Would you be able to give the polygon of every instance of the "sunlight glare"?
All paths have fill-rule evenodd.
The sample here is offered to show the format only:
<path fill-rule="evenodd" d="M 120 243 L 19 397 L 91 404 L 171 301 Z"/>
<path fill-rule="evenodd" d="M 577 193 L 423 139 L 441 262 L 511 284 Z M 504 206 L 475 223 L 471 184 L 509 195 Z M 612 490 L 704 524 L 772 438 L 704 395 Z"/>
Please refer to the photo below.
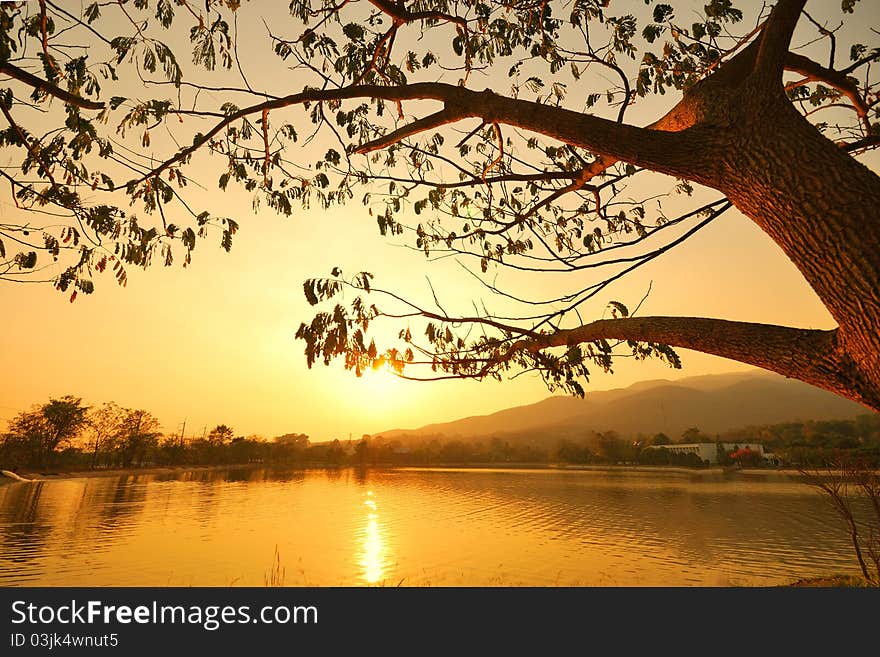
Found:
<path fill-rule="evenodd" d="M 364 580 L 370 584 L 374 584 L 381 580 L 383 573 L 385 546 L 378 520 L 377 505 L 373 499 L 368 499 L 363 504 L 368 507 L 367 522 L 363 536 L 362 556 L 360 564 L 364 569 Z M 367 494 L 372 496 L 372 490 Z"/>

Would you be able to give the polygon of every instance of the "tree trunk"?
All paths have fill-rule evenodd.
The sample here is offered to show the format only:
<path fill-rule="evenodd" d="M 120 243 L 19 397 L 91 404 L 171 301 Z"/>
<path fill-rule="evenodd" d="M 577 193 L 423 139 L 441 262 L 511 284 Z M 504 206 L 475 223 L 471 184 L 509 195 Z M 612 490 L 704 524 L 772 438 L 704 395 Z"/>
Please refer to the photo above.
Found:
<path fill-rule="evenodd" d="M 732 117 L 734 127 L 728 134 L 716 187 L 773 239 L 799 269 L 839 325 L 835 357 L 839 372 L 826 387 L 880 411 L 880 288 L 880 178 L 817 131 L 780 92 L 776 96 L 754 93 L 744 84 Z M 827 358 L 829 354 L 816 353 L 815 358 Z"/>

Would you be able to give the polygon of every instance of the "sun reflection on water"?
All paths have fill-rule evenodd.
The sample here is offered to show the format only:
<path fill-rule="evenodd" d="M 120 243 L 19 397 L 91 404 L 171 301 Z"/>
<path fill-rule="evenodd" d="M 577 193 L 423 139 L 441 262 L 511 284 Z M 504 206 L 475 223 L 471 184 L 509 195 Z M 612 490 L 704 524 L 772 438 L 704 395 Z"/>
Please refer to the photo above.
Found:
<path fill-rule="evenodd" d="M 372 491 L 367 491 L 368 499 L 363 503 L 368 509 L 366 526 L 363 533 L 362 556 L 360 563 L 364 570 L 363 578 L 367 583 L 372 584 L 379 582 L 382 578 L 384 569 L 385 544 L 380 526 L 376 503 Z"/>

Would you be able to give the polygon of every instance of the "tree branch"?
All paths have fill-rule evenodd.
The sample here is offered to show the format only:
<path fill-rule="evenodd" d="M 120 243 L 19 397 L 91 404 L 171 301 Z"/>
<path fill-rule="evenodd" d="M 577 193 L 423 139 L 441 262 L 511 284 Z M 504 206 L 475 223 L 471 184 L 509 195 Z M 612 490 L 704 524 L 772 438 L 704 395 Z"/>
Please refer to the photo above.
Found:
<path fill-rule="evenodd" d="M 454 122 L 463 117 L 454 112 L 445 109 L 413 122 L 389 133 L 380 138 L 366 143 L 357 148 L 354 152 L 358 154 L 363 154 L 393 145 L 410 136 Z"/>
<path fill-rule="evenodd" d="M 754 74 L 768 83 L 779 83 L 781 77 L 792 36 L 799 19 L 806 0 L 778 0 L 767 21 L 760 37 L 760 45 L 756 56 Z"/>
<path fill-rule="evenodd" d="M 20 126 L 16 123 L 4 104 L 0 101 L 0 110 L 9 124 L 18 136 L 22 144 L 31 154 L 35 161 L 39 164 L 46 176 L 51 182 L 54 188 L 57 184 L 47 163 L 41 158 L 40 147 L 38 143 L 32 143 L 27 140 L 27 136 Z"/>
<path fill-rule="evenodd" d="M 429 20 L 444 21 L 457 24 L 466 28 L 467 24 L 466 19 L 439 11 L 411 11 L 405 8 L 402 2 L 398 4 L 389 0 L 369 0 L 369 2 L 386 14 L 391 17 L 396 24 L 401 24 L 424 20 Z"/>
<path fill-rule="evenodd" d="M 436 100 L 445 103 L 445 110 L 417 122 L 423 130 L 442 125 L 440 118 L 447 117 L 451 120 L 473 117 L 526 129 L 558 140 L 643 167 L 700 182 L 707 180 L 717 138 L 714 130 L 697 127 L 675 132 L 642 128 L 562 108 L 501 96 L 489 90 L 479 92 L 444 83 L 427 82 L 396 86 L 360 85 L 333 89 L 312 89 L 249 106 L 227 116 L 207 133 L 149 172 L 128 184 L 138 184 L 186 158 L 227 126 L 238 120 L 254 113 L 313 102 L 362 98 L 373 98 L 397 102 L 405 100 Z M 410 127 L 401 128 L 408 134 L 418 132 Z M 695 152 L 702 156 L 695 162 Z M 393 132 L 389 137 L 399 138 Z"/>
<path fill-rule="evenodd" d="M 99 110 L 105 109 L 106 103 L 86 99 L 66 91 L 55 85 L 9 63 L 0 64 L 0 72 L 9 76 L 35 89 L 43 91 L 67 103 L 84 109 Z"/>
<path fill-rule="evenodd" d="M 854 142 L 840 144 L 840 147 L 847 152 L 852 152 L 864 149 L 868 149 L 880 146 L 880 135 L 872 135 Z"/>
<path fill-rule="evenodd" d="M 805 56 L 794 53 L 787 52 L 784 66 L 785 70 L 792 71 L 805 76 L 805 81 L 811 81 L 824 82 L 839 91 L 849 99 L 862 122 L 870 129 L 870 123 L 868 119 L 869 108 L 860 93 L 856 82 L 845 74 L 833 69 L 827 68 Z"/>
<path fill-rule="evenodd" d="M 600 340 L 614 339 L 657 343 L 694 350 L 727 358 L 760 367 L 840 394 L 844 389 L 852 399 L 851 379 L 846 383 L 845 369 L 837 353 L 837 330 L 813 330 L 706 318 L 684 317 L 630 317 L 628 318 L 599 320 L 576 328 L 556 331 L 539 340 L 521 340 L 513 344 L 503 358 L 508 361 L 517 351 L 537 352 L 550 347 L 558 347 Z"/>

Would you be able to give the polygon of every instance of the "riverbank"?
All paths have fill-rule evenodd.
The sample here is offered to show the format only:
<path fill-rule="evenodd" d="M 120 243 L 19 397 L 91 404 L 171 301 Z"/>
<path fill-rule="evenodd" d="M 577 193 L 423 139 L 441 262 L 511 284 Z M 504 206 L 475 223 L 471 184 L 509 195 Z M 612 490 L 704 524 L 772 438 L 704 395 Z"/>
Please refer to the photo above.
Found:
<path fill-rule="evenodd" d="M 789 587 L 800 588 L 868 588 L 872 586 L 871 584 L 861 577 L 850 575 L 833 575 L 835 576 L 818 577 L 801 579 L 788 585 Z"/>
<path fill-rule="evenodd" d="M 4 476 L 0 476 L 0 481 L 5 479 L 7 484 L 17 481 L 27 481 L 31 482 L 86 478 L 143 475 L 163 475 L 210 471 L 218 471 L 243 468 L 254 469 L 267 466 L 260 464 L 252 463 L 248 464 L 194 465 L 137 467 L 66 471 L 22 471 L 15 473 L 21 478 L 17 480 Z"/>
<path fill-rule="evenodd" d="M 367 465 L 364 469 L 399 470 L 467 471 L 472 470 L 497 471 L 570 471 L 603 472 L 617 474 L 656 473 L 685 475 L 689 477 L 710 478 L 788 478 L 801 481 L 805 475 L 796 469 L 734 469 L 717 466 L 713 467 L 689 468 L 680 466 L 646 465 L 521 463 L 437 463 L 428 465 L 405 465 L 385 464 Z M 235 464 L 155 466 L 85 470 L 23 470 L 16 472 L 4 471 L 0 476 L 0 485 L 25 481 L 47 481 L 86 478 L 126 476 L 156 476 L 215 471 L 249 469 L 300 470 L 358 468 L 360 466 L 317 463 L 291 465 L 256 463 Z"/>

